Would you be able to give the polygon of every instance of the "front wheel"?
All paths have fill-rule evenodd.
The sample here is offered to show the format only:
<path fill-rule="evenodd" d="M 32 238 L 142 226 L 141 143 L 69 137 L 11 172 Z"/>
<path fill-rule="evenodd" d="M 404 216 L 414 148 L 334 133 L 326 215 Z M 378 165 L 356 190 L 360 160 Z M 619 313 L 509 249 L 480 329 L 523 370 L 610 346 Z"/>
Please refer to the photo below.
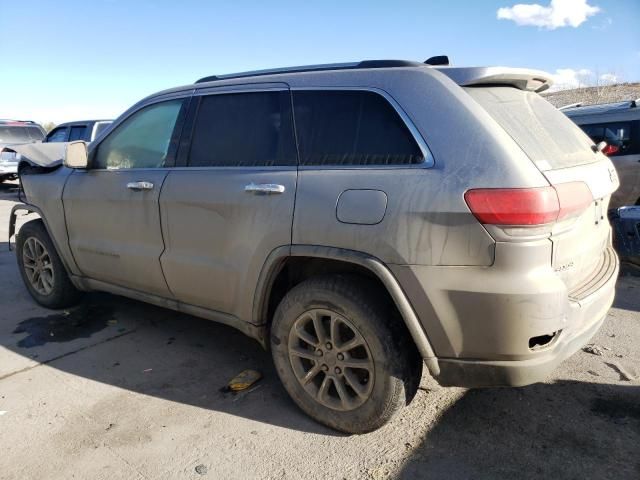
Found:
<path fill-rule="evenodd" d="M 332 428 L 349 433 L 365 433 L 376 429 L 388 422 L 399 409 L 408 403 L 419 382 L 422 364 L 414 345 L 407 340 L 404 330 L 398 324 L 389 305 L 380 299 L 385 297 L 368 280 L 353 276 L 332 275 L 310 279 L 293 288 L 285 297 L 276 310 L 271 330 L 272 356 L 281 381 L 291 397 L 300 408 L 317 421 Z"/>
<path fill-rule="evenodd" d="M 25 285 L 27 289 L 36 302 L 45 307 L 54 309 L 65 308 L 76 304 L 81 296 L 81 292 L 74 287 L 41 220 L 32 220 L 21 227 L 16 238 L 16 251 L 18 266 Z"/>

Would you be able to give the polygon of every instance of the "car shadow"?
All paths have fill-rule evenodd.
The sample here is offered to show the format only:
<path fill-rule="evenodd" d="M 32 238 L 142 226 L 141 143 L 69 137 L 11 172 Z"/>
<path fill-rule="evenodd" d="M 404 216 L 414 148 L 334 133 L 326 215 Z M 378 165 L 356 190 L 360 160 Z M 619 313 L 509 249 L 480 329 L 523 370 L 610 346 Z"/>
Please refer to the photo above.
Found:
<path fill-rule="evenodd" d="M 401 479 L 487 479 L 510 478 L 526 479 L 553 478 L 580 479 L 587 478 L 640 479 L 640 387 L 567 381 L 559 381 L 552 384 L 537 384 L 522 388 L 469 390 L 439 417 L 435 425 L 413 450 L 397 477 Z"/>
<path fill-rule="evenodd" d="M 300 431 L 337 436 L 341 434 L 317 424 L 298 409 L 281 386 L 269 354 L 256 342 L 230 327 L 129 299 L 102 293 L 88 293 L 77 307 L 61 311 L 52 311 L 38 307 L 28 294 L 19 275 L 13 252 L 8 251 L 6 242 L 0 243 L 0 346 L 21 357 L 23 361 L 12 370 L 0 363 L 0 379 L 40 363 L 67 373 L 130 391 Z M 538 476 L 541 472 L 557 476 L 552 467 L 566 460 L 568 472 L 592 467 L 593 477 L 601 477 L 608 462 L 596 463 L 605 455 L 615 459 L 614 465 L 622 470 L 638 466 L 640 392 L 637 387 L 623 387 L 575 382 L 559 382 L 551 385 L 543 384 L 517 389 L 471 390 L 442 414 L 404 467 L 400 478 L 421 478 L 420 471 L 435 472 L 428 478 L 494 478 L 500 476 Z M 245 369 L 257 369 L 264 377 L 248 390 L 234 394 L 225 389 L 230 379 Z M 584 459 L 564 458 L 577 447 L 582 448 Z M 634 454 L 622 462 L 631 449 Z"/>
<path fill-rule="evenodd" d="M 620 282 L 617 283 L 616 290 L 616 295 L 614 300 L 613 307 L 631 311 L 640 312 L 640 301 L 637 300 L 640 298 L 640 267 L 633 266 L 634 270 L 630 273 L 629 272 L 625 273 L 625 280 L 624 285 Z M 622 289 L 629 291 L 630 290 L 637 293 L 634 295 L 619 295 Z"/>
<path fill-rule="evenodd" d="M 268 353 L 255 341 L 230 327 L 181 313 L 105 293 L 88 293 L 78 306 L 62 311 L 47 310 L 37 306 L 29 296 L 18 273 L 13 252 L 8 252 L 6 242 L 0 242 L 0 314 L 0 346 L 21 356 L 13 370 L 7 363 L 0 365 L 0 378 L 5 378 L 23 369 L 45 364 L 61 371 L 120 388 L 206 409 L 218 411 L 296 430 L 334 436 L 340 434 L 316 423 L 298 409 L 281 385 Z M 233 393 L 226 388 L 229 380 L 246 369 L 258 370 L 263 378 L 245 392 Z"/>

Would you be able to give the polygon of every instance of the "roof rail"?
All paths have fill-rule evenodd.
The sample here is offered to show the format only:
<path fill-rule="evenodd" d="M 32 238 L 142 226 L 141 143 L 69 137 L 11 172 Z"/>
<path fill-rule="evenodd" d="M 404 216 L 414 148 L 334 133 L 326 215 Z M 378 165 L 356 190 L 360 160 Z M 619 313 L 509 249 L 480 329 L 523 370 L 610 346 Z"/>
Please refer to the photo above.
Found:
<path fill-rule="evenodd" d="M 344 70 L 369 69 L 380 68 L 409 67 L 424 67 L 425 64 L 413 61 L 399 60 L 367 60 L 358 62 L 299 66 L 280 68 L 251 71 L 229 74 L 207 76 L 199 79 L 194 83 L 201 83 L 231 79 L 289 73 L 295 73 L 319 71 Z"/>
<path fill-rule="evenodd" d="M 582 105 L 581 101 L 576 103 L 569 104 L 559 107 L 558 110 L 562 110 L 572 108 L 583 106 Z"/>

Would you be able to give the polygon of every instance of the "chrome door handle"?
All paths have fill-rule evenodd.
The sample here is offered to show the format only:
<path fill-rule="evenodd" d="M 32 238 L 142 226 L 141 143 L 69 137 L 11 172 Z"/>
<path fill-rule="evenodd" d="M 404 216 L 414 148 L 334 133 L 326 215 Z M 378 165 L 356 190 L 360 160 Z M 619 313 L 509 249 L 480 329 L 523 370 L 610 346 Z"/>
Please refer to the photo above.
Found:
<path fill-rule="evenodd" d="M 127 188 L 133 190 L 152 190 L 154 186 L 154 184 L 150 182 L 144 181 L 140 181 L 136 182 L 131 182 L 127 183 Z"/>
<path fill-rule="evenodd" d="M 272 194 L 279 194 L 284 193 L 285 189 L 285 185 L 275 184 L 256 184 L 252 183 L 245 186 L 245 192 L 255 193 Z"/>

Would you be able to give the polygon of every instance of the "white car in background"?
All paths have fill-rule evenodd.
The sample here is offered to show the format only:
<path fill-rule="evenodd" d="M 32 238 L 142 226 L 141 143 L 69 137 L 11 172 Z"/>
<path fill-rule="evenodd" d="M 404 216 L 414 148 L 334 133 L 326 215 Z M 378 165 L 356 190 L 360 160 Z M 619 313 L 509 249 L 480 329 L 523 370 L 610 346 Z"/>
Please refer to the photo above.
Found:
<path fill-rule="evenodd" d="M 32 121 L 0 120 L 0 150 L 6 146 L 14 144 L 20 144 L 40 142 L 45 138 L 46 132 L 40 125 Z M 12 152 L 2 152 L 0 155 L 0 183 L 17 178 L 17 169 L 20 158 L 19 154 Z"/>

